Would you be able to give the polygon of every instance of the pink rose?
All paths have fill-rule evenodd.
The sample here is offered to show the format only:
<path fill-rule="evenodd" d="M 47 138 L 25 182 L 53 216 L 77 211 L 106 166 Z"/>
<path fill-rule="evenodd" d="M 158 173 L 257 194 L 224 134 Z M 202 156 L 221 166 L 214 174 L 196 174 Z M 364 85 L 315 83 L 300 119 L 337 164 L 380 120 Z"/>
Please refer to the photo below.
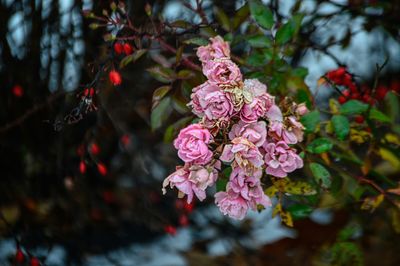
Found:
<path fill-rule="evenodd" d="M 303 167 L 303 162 L 301 158 L 296 154 L 295 150 L 291 148 L 283 141 L 280 141 L 276 143 L 265 143 L 263 147 L 264 147 L 265 151 L 265 162 L 267 166 L 266 171 L 267 174 L 277 177 L 286 177 L 288 173 L 292 172 L 297 169 Z"/>
<path fill-rule="evenodd" d="M 206 46 L 200 46 L 197 51 L 197 55 L 202 62 L 205 63 L 211 60 L 223 58 L 229 58 L 230 56 L 230 48 L 228 43 L 223 40 L 220 36 L 217 36 L 213 38 L 210 38 L 211 44 L 210 44 Z"/>
<path fill-rule="evenodd" d="M 245 103 L 242 108 L 240 112 L 240 119 L 247 123 L 256 122 L 260 117 L 264 117 L 269 109 L 274 105 L 275 98 L 266 92 L 267 87 L 256 79 L 251 79 L 249 80 L 245 80 L 245 82 L 243 90 L 243 94 L 245 99 Z"/>
<path fill-rule="evenodd" d="M 245 79 L 244 82 L 244 90 L 248 91 L 255 97 L 261 96 L 263 94 L 267 92 L 267 86 L 259 81 L 258 79 Z"/>
<path fill-rule="evenodd" d="M 194 165 L 185 164 L 185 166 L 178 166 L 175 172 L 168 176 L 164 181 L 162 190 L 164 195 L 166 192 L 166 188 L 169 184 L 170 188 L 176 187 L 179 191 L 179 196 L 180 198 L 187 194 L 187 202 L 191 203 L 194 195 L 201 201 L 205 199 L 206 197 L 205 189 L 208 187 L 213 185 L 217 179 L 218 175 L 218 169 L 220 169 L 220 163 L 217 163 L 213 166 L 210 165 L 205 167 L 204 166 Z"/>
<path fill-rule="evenodd" d="M 268 196 L 265 195 L 261 185 L 260 180 L 262 173 L 261 169 L 255 172 L 253 176 L 247 176 L 245 172 L 240 168 L 234 168 L 231 174 L 230 179 L 227 185 L 227 191 L 233 190 L 232 191 L 238 194 L 247 201 L 248 205 L 251 209 L 256 210 L 259 203 L 265 207 L 271 207 L 271 202 Z"/>
<path fill-rule="evenodd" d="M 296 120 L 296 117 L 292 116 L 290 116 L 285 119 L 285 125 L 283 122 L 277 121 L 271 121 L 270 124 L 268 134 L 270 136 L 276 140 L 282 140 L 288 144 L 295 144 L 302 141 L 303 139 L 303 135 L 304 127 L 301 123 Z"/>
<path fill-rule="evenodd" d="M 266 139 L 267 131 L 266 127 L 266 123 L 263 121 L 256 122 L 248 124 L 240 120 L 238 123 L 233 125 L 231 130 L 229 133 L 229 138 L 232 140 L 237 137 L 242 137 L 247 139 L 258 147 L 262 146 Z"/>
<path fill-rule="evenodd" d="M 259 98 L 254 98 L 252 102 L 248 104 L 244 104 L 240 112 L 240 118 L 243 122 L 248 123 L 256 122 L 259 118 L 264 116 L 266 113 L 267 109 L 265 103 Z"/>
<path fill-rule="evenodd" d="M 264 163 L 262 159 L 262 155 L 258 149 L 255 145 L 245 138 L 241 137 L 237 137 L 231 141 L 233 143 L 225 146 L 219 160 L 226 162 L 234 162 L 233 167 L 238 166 L 244 169 L 249 173 L 253 172 L 257 168 L 261 168 Z"/>
<path fill-rule="evenodd" d="M 211 136 L 210 132 L 199 124 L 193 124 L 181 130 L 177 138 L 175 139 L 174 144 L 175 148 L 178 149 L 178 156 L 184 161 L 188 163 L 190 162 L 202 165 L 206 164 L 211 161 L 213 153 L 209 149 L 207 145 L 211 142 Z"/>
<path fill-rule="evenodd" d="M 239 195 L 241 194 L 236 193 L 231 190 L 227 192 L 219 192 L 215 194 L 215 202 L 218 207 L 219 207 L 221 212 L 225 215 L 227 215 L 232 218 L 240 220 L 244 218 L 249 208 L 246 200 Z"/>
<path fill-rule="evenodd" d="M 192 100 L 190 104 L 194 107 L 193 110 L 194 113 L 200 116 L 204 115 L 210 120 L 215 120 L 223 118 L 229 118 L 233 115 L 234 111 L 232 102 L 222 90 L 216 85 L 207 82 L 197 87 L 191 96 Z"/>
<path fill-rule="evenodd" d="M 242 75 L 238 66 L 229 59 L 218 59 L 206 62 L 203 66 L 203 73 L 208 79 L 210 83 L 215 84 L 223 85 L 230 84 L 236 84 L 242 80 Z"/>
<path fill-rule="evenodd" d="M 298 105 L 297 104 L 295 112 L 298 116 L 302 116 L 308 113 L 309 111 L 307 107 L 304 103 L 302 103 Z"/>
<path fill-rule="evenodd" d="M 282 113 L 280 109 L 277 105 L 274 105 L 270 107 L 266 114 L 266 118 L 267 118 L 272 121 L 283 121 L 283 117 Z"/>

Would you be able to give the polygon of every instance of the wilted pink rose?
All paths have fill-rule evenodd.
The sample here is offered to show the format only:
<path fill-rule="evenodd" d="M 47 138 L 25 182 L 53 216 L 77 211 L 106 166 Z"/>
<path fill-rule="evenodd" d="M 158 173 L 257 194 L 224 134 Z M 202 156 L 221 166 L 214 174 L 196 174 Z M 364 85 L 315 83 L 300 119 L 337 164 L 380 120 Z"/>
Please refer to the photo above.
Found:
<path fill-rule="evenodd" d="M 296 106 L 296 108 L 295 113 L 300 116 L 302 116 L 308 113 L 309 111 L 307 107 L 304 103 L 302 103 Z"/>
<path fill-rule="evenodd" d="M 191 105 L 194 106 L 194 112 L 197 114 L 203 114 L 210 120 L 215 120 L 223 118 L 229 118 L 233 115 L 234 111 L 232 102 L 222 90 L 216 85 L 206 82 L 205 85 L 196 90 L 191 96 L 192 100 Z"/>
<path fill-rule="evenodd" d="M 206 86 L 207 87 L 211 85 L 207 82 L 206 82 L 192 89 L 191 100 L 188 104 L 188 106 L 192 108 L 192 112 L 198 116 L 201 117 L 204 115 L 204 110 L 200 104 L 200 99 L 202 94 Z"/>
<path fill-rule="evenodd" d="M 240 118 L 243 122 L 248 123 L 256 122 L 259 118 L 264 116 L 265 115 L 267 110 L 265 104 L 258 98 L 254 98 L 252 102 L 247 104 L 247 103 L 244 104 L 240 112 Z"/>
<path fill-rule="evenodd" d="M 264 144 L 265 154 L 265 162 L 267 166 L 266 171 L 267 174 L 277 177 L 286 177 L 288 173 L 292 172 L 297 169 L 303 167 L 303 162 L 301 158 L 296 154 L 295 150 L 291 148 L 283 141 L 278 141 L 280 142 L 274 143 L 273 142 Z"/>
<path fill-rule="evenodd" d="M 246 200 L 239 195 L 241 194 L 236 193 L 231 190 L 227 192 L 219 192 L 215 194 L 215 202 L 218 207 L 219 207 L 221 212 L 225 215 L 227 215 L 232 218 L 240 220 L 244 218 L 249 208 Z"/>
<path fill-rule="evenodd" d="M 238 166 L 244 169 L 249 173 L 253 172 L 256 168 L 260 168 L 264 164 L 261 153 L 255 145 L 245 138 L 241 137 L 237 137 L 231 141 L 232 144 L 225 145 L 225 146 L 219 160 L 226 162 L 234 162 L 233 167 Z"/>
<path fill-rule="evenodd" d="M 240 120 L 238 123 L 233 125 L 231 130 L 229 133 L 229 138 L 232 140 L 237 137 L 242 137 L 247 139 L 255 145 L 255 146 L 260 147 L 262 146 L 266 139 L 267 131 L 266 127 L 266 123 L 263 121 L 256 122 L 252 123 L 246 123 Z"/>
<path fill-rule="evenodd" d="M 251 209 L 256 210 L 258 204 L 262 205 L 265 207 L 271 206 L 271 202 L 268 196 L 265 195 L 263 190 L 261 186 L 260 179 L 262 175 L 262 170 L 255 171 L 253 175 L 249 176 L 240 168 L 234 168 L 230 176 L 230 180 L 227 185 L 227 191 L 231 190 L 236 193 L 241 195 L 240 196 L 247 201 L 248 205 Z"/>
<path fill-rule="evenodd" d="M 197 51 L 197 55 L 202 62 L 205 63 L 211 60 L 223 58 L 229 58 L 230 56 L 230 48 L 228 43 L 223 40 L 220 36 L 217 36 L 213 38 L 210 38 L 211 44 L 210 44 L 206 46 L 200 46 Z"/>
<path fill-rule="evenodd" d="M 282 113 L 280 109 L 277 105 L 272 105 L 266 113 L 266 118 L 267 118 L 272 121 L 283 121 L 283 117 Z"/>
<path fill-rule="evenodd" d="M 199 124 L 193 124 L 181 130 L 177 138 L 175 139 L 174 144 L 175 148 L 178 149 L 178 156 L 184 161 L 189 163 L 190 162 L 197 164 L 203 165 L 208 163 L 212 158 L 213 153 L 209 149 L 207 145 L 211 142 L 211 135 L 209 131 Z"/>
<path fill-rule="evenodd" d="M 248 91 L 255 97 L 261 96 L 263 94 L 267 92 L 267 86 L 259 81 L 258 79 L 245 79 L 244 82 L 244 90 Z"/>
<path fill-rule="evenodd" d="M 240 119 L 245 122 L 248 123 L 256 122 L 260 117 L 264 117 L 272 106 L 274 106 L 274 101 L 275 101 L 274 97 L 264 91 L 266 91 L 266 86 L 255 79 L 256 80 L 249 80 L 252 82 L 247 81 L 249 87 L 244 87 L 243 94 L 245 99 L 245 103 L 242 108 L 240 112 Z M 251 83 L 251 88 L 249 83 Z"/>
<path fill-rule="evenodd" d="M 208 187 L 213 185 L 216 181 L 218 177 L 218 170 L 220 170 L 221 166 L 221 164 L 219 160 L 212 166 L 206 166 L 206 167 L 198 165 L 194 165 L 190 166 L 189 171 L 190 169 L 189 179 L 192 183 L 196 185 L 196 187 L 202 189 L 200 190 L 204 190 Z"/>
<path fill-rule="evenodd" d="M 206 62 L 203 66 L 203 71 L 204 75 L 208 78 L 209 82 L 213 84 L 236 84 L 242 80 L 242 75 L 238 66 L 229 59 L 217 59 L 210 61 Z"/>
<path fill-rule="evenodd" d="M 303 135 L 304 127 L 294 116 L 290 116 L 285 119 L 285 125 L 283 122 L 279 121 L 271 121 L 270 124 L 269 128 L 268 135 L 276 140 L 282 140 L 288 144 L 295 144 L 302 141 L 303 139 Z"/>
<path fill-rule="evenodd" d="M 185 166 L 178 166 L 175 172 L 168 176 L 164 181 L 162 190 L 164 195 L 166 193 L 166 189 L 165 189 L 168 185 L 172 188 L 176 187 L 179 191 L 179 196 L 182 197 L 187 194 L 187 202 L 191 203 L 194 195 L 201 201 L 205 199 L 206 197 L 205 189 L 208 187 L 213 185 L 217 179 L 218 175 L 218 169 L 220 169 L 220 164 L 219 162 L 213 165 L 204 166 L 194 165 L 185 164 Z"/>

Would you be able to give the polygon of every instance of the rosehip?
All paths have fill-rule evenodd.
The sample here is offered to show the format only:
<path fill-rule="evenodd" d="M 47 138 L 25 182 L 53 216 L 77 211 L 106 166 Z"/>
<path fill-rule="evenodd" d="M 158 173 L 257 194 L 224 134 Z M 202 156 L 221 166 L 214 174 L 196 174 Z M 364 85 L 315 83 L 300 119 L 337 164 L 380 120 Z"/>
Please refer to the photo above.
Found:
<path fill-rule="evenodd" d="M 169 234 L 174 236 L 175 234 L 176 236 L 176 227 L 175 227 L 171 225 L 168 225 L 164 227 L 164 231 Z"/>
<path fill-rule="evenodd" d="M 131 54 L 133 52 L 133 48 L 129 43 L 125 43 L 123 46 L 124 53 L 127 55 Z"/>
<path fill-rule="evenodd" d="M 90 153 L 93 155 L 98 155 L 100 152 L 100 148 L 97 143 L 93 142 L 93 144 L 92 142 L 89 148 Z"/>
<path fill-rule="evenodd" d="M 343 96 L 339 96 L 338 98 L 338 102 L 341 104 L 343 104 L 348 100 Z"/>
<path fill-rule="evenodd" d="M 30 266 L 40 266 L 40 262 L 36 257 L 32 257 L 30 261 Z"/>
<path fill-rule="evenodd" d="M 84 161 L 81 161 L 79 165 L 79 170 L 81 174 L 85 174 L 86 172 L 86 165 Z"/>
<path fill-rule="evenodd" d="M 112 70 L 109 74 L 109 78 L 111 82 L 114 86 L 117 86 L 121 84 L 122 83 L 122 79 L 120 73 L 116 72 L 118 71 Z"/>
<path fill-rule="evenodd" d="M 354 117 L 354 121 L 357 123 L 362 124 L 364 121 L 365 120 L 363 116 L 359 115 L 358 115 Z"/>
<path fill-rule="evenodd" d="M 123 46 L 120 42 L 116 42 L 114 45 L 114 50 L 116 54 L 120 54 L 124 51 L 124 47 Z"/>
<path fill-rule="evenodd" d="M 18 264 L 22 264 L 24 262 L 25 258 L 25 257 L 21 249 L 17 249 L 17 251 L 15 255 L 15 260 Z"/>
<path fill-rule="evenodd" d="M 382 85 L 378 87 L 375 93 L 375 96 L 377 100 L 383 100 L 385 97 L 388 91 L 388 88 L 384 86 L 382 86 Z"/>
<path fill-rule="evenodd" d="M 350 93 L 350 91 L 348 90 L 344 90 L 343 92 L 342 90 L 342 95 L 346 97 L 349 97 Z"/>
<path fill-rule="evenodd" d="M 189 203 L 185 202 L 184 206 L 183 206 L 185 211 L 188 213 L 191 213 L 192 212 L 194 208 L 194 204 L 193 203 Z"/>
<path fill-rule="evenodd" d="M 98 172 L 103 176 L 107 175 L 107 173 L 108 171 L 106 166 L 102 163 L 98 163 L 97 166 Z"/>
<path fill-rule="evenodd" d="M 19 98 L 23 96 L 24 95 L 24 91 L 23 89 L 20 85 L 16 85 L 12 88 L 12 92 L 14 96 Z"/>
<path fill-rule="evenodd" d="M 179 218 L 179 224 L 182 226 L 187 226 L 189 225 L 189 221 L 187 215 L 182 214 Z"/>

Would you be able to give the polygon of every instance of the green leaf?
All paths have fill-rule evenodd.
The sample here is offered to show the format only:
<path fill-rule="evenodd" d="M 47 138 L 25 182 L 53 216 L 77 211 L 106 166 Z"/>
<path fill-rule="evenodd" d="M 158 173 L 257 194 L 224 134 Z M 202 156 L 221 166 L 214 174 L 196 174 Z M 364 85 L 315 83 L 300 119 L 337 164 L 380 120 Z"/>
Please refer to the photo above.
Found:
<path fill-rule="evenodd" d="M 167 86 L 162 86 L 156 89 L 153 94 L 152 103 L 153 109 L 157 104 L 158 106 L 159 101 L 171 90 L 171 86 L 165 85 Z"/>
<path fill-rule="evenodd" d="M 349 101 L 343 104 L 340 108 L 340 110 L 341 114 L 346 115 L 360 114 L 368 110 L 368 104 L 363 103 L 357 100 L 349 100 Z"/>
<path fill-rule="evenodd" d="M 230 31 L 230 27 L 231 27 L 229 18 L 224 11 L 220 8 L 216 6 L 214 8 L 214 12 L 219 23 L 225 31 Z"/>
<path fill-rule="evenodd" d="M 194 37 L 196 38 L 192 38 L 184 41 L 185 44 L 194 44 L 200 46 L 207 45 L 208 43 L 208 41 L 206 39 L 198 37 Z"/>
<path fill-rule="evenodd" d="M 184 70 L 180 70 L 177 74 L 177 79 L 189 79 L 194 76 L 194 74 L 191 70 L 183 69 Z"/>
<path fill-rule="evenodd" d="M 256 67 L 260 67 L 264 66 L 270 61 L 272 57 L 271 53 L 267 50 L 262 51 L 264 52 L 258 51 L 256 51 L 251 54 L 250 55 L 246 60 L 246 63 L 252 66 Z"/>
<path fill-rule="evenodd" d="M 347 117 L 340 115 L 334 115 L 331 120 L 333 127 L 334 130 L 338 139 L 343 140 L 347 137 L 350 131 L 350 124 L 347 118 Z"/>
<path fill-rule="evenodd" d="M 247 39 L 247 40 L 252 47 L 261 48 L 267 47 L 271 47 L 271 39 L 264 35 L 255 35 L 248 38 Z"/>
<path fill-rule="evenodd" d="M 291 73 L 293 74 L 291 75 L 298 77 L 302 79 L 305 79 L 308 74 L 308 69 L 303 67 L 298 67 L 294 69 L 293 69 Z"/>
<path fill-rule="evenodd" d="M 297 220 L 301 219 L 306 218 L 312 213 L 313 209 L 313 208 L 307 205 L 301 204 L 294 204 L 296 205 L 292 205 L 287 208 L 287 211 L 290 212 L 294 220 Z"/>
<path fill-rule="evenodd" d="M 315 110 L 301 117 L 301 123 L 304 125 L 306 134 L 307 133 L 311 133 L 315 132 L 320 122 L 320 114 L 318 110 Z"/>
<path fill-rule="evenodd" d="M 147 70 L 150 74 L 152 76 L 159 81 L 164 83 L 168 83 L 174 80 L 175 78 L 175 73 L 171 69 L 160 66 L 155 66 L 148 69 Z"/>
<path fill-rule="evenodd" d="M 290 20 L 281 27 L 278 30 L 275 37 L 276 42 L 278 45 L 282 45 L 286 43 L 290 40 L 291 40 L 295 32 L 295 28 L 292 21 Z"/>
<path fill-rule="evenodd" d="M 140 50 L 136 50 L 134 53 L 123 58 L 120 63 L 119 66 L 121 68 L 125 67 L 126 65 L 132 62 L 134 62 L 136 61 L 146 53 L 148 51 L 145 49 L 138 49 Z"/>
<path fill-rule="evenodd" d="M 370 109 L 369 118 L 380 122 L 390 123 L 392 121 L 391 118 L 386 115 L 375 108 Z"/>
<path fill-rule="evenodd" d="M 257 0 L 250 0 L 249 2 L 250 12 L 252 16 L 258 24 L 262 27 L 266 29 L 270 29 L 274 24 L 274 20 L 272 11 L 266 6 L 261 3 L 261 1 Z"/>
<path fill-rule="evenodd" d="M 180 119 L 176 122 L 169 126 L 166 130 L 164 134 L 164 139 L 163 137 L 164 142 L 169 143 L 173 140 L 180 130 L 181 129 L 187 125 L 192 119 L 192 118 L 190 115 L 189 117 L 185 117 Z"/>
<path fill-rule="evenodd" d="M 394 92 L 390 91 L 386 94 L 384 101 L 386 102 L 384 104 L 386 108 L 386 112 L 390 117 L 392 121 L 396 121 L 396 120 L 400 119 L 400 105 L 399 98 Z"/>
<path fill-rule="evenodd" d="M 330 188 L 331 184 L 331 176 L 329 172 L 325 167 L 320 164 L 316 163 L 310 163 L 310 169 L 317 183 L 321 184 L 322 186 L 326 188 Z"/>
<path fill-rule="evenodd" d="M 225 191 L 226 190 L 226 186 L 228 182 L 228 179 L 224 178 L 219 178 L 216 183 L 216 188 L 217 192 L 221 191 Z"/>
<path fill-rule="evenodd" d="M 151 126 L 152 130 L 155 130 L 161 127 L 164 121 L 168 118 L 172 111 L 171 98 L 169 97 L 165 97 L 165 98 L 161 100 L 159 104 L 152 110 L 151 115 Z"/>
<path fill-rule="evenodd" d="M 249 14 L 249 6 L 246 4 L 241 7 L 241 8 L 237 10 L 232 22 L 233 28 L 235 30 L 248 18 Z"/>
<path fill-rule="evenodd" d="M 307 151 L 318 154 L 326 152 L 332 149 L 333 145 L 331 141 L 329 139 L 325 138 L 318 138 L 314 140 L 307 146 Z"/>

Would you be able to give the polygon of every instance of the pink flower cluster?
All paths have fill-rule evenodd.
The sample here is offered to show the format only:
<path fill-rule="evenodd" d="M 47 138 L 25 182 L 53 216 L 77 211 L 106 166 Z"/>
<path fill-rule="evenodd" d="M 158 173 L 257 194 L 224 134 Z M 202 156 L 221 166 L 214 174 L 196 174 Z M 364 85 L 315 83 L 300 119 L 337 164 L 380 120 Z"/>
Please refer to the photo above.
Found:
<path fill-rule="evenodd" d="M 303 167 L 303 162 L 292 145 L 302 141 L 304 128 L 298 119 L 308 111 L 304 104 L 283 104 L 284 114 L 275 102 L 275 98 L 267 92 L 267 86 L 256 79 L 243 79 L 240 69 L 230 58 L 230 46 L 220 36 L 210 39 L 211 44 L 199 47 L 197 53 L 203 68 L 203 74 L 207 77 L 207 81 L 193 89 L 189 105 L 194 113 L 200 118 L 200 122 L 192 124 L 181 130 L 173 145 L 178 151 L 178 156 L 185 162 L 184 166 L 178 166 L 175 172 L 165 179 L 163 185 L 163 194 L 167 186 L 178 188 L 178 197 L 187 196 L 187 202 L 191 203 L 195 195 L 201 201 L 206 198 L 206 188 L 211 187 L 216 183 L 220 171 L 222 167 L 221 162 L 232 169 L 225 191 L 215 193 L 215 202 L 220 209 L 222 213 L 236 219 L 243 219 L 249 209 L 256 210 L 258 205 L 266 207 L 271 206 L 271 201 L 264 193 L 261 181 L 263 173 L 281 178 L 294 171 Z"/>

